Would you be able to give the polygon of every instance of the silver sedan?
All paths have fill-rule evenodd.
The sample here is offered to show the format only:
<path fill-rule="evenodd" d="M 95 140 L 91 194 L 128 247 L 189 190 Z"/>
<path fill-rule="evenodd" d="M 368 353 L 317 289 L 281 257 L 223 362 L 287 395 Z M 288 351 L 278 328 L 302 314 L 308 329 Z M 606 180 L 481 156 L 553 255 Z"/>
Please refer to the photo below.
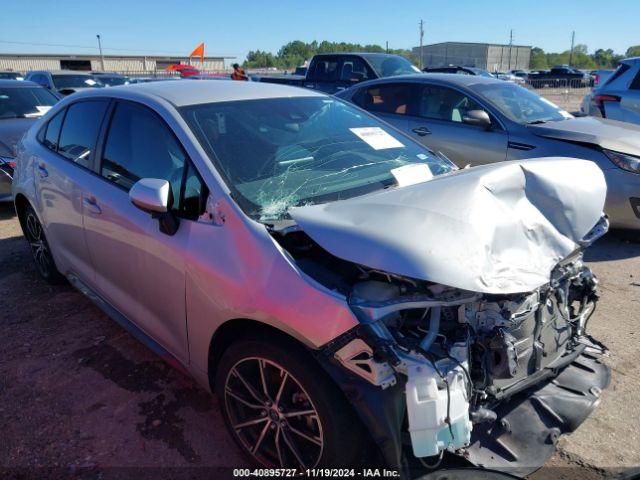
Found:
<path fill-rule="evenodd" d="M 460 461 L 525 474 L 539 467 L 554 452 L 557 436 L 573 431 L 599 403 L 599 394 L 609 383 L 609 369 L 597 359 L 604 348 L 585 333 L 597 300 L 596 279 L 582 261 L 582 251 L 608 229 L 602 213 L 606 188 L 601 171 L 591 162 L 562 158 L 515 162 L 462 170 L 366 112 L 340 100 L 308 90 L 263 83 L 175 81 L 98 89 L 67 96 L 30 129 L 19 145 L 13 191 L 16 210 L 40 275 L 51 283 L 64 278 L 166 360 L 196 378 L 206 390 L 215 390 L 230 434 L 253 464 L 304 473 L 315 467 L 348 467 L 381 464 L 407 478 L 425 470 L 425 465 Z"/>

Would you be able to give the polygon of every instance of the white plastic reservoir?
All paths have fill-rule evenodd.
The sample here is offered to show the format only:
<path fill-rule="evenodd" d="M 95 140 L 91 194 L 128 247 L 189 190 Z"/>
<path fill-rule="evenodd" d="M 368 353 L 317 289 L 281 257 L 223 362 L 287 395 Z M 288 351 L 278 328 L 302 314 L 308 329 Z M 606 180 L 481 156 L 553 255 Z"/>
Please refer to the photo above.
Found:
<path fill-rule="evenodd" d="M 450 399 L 449 413 L 453 438 L 446 420 L 447 416 L 447 391 L 444 385 L 439 388 L 436 379 L 442 382 L 433 369 L 423 365 L 408 366 L 408 381 L 406 385 L 406 397 L 408 412 L 409 429 L 412 442 L 413 452 L 416 457 L 421 457 L 438 455 L 441 450 L 448 449 L 453 451 L 469 444 L 472 425 L 469 419 L 469 406 L 464 376 L 459 369 L 452 370 L 447 376 L 450 383 L 449 391 Z"/>

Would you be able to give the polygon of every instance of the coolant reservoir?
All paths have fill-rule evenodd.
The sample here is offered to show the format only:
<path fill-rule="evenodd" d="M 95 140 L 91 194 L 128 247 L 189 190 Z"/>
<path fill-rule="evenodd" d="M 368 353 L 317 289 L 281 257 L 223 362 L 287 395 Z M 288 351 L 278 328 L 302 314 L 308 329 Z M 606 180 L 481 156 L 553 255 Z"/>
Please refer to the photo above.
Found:
<path fill-rule="evenodd" d="M 464 376 L 457 368 L 448 374 L 450 402 L 449 412 L 451 423 L 451 432 L 446 421 L 447 415 L 447 392 L 446 387 L 439 388 L 436 381 L 437 373 L 431 368 L 424 365 L 416 365 L 408 367 L 408 381 L 406 385 L 406 393 L 409 427 L 413 450 L 415 457 L 421 457 L 438 455 L 443 449 L 456 450 L 469 444 L 472 425 L 469 418 L 469 409 Z"/>

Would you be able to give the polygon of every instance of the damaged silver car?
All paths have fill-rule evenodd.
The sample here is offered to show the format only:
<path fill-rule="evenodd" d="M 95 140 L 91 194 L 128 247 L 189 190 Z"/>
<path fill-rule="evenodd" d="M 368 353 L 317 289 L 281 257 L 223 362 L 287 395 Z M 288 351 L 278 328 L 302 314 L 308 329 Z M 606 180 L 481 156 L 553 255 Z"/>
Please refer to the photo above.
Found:
<path fill-rule="evenodd" d="M 41 275 L 52 283 L 64 277 L 119 323 L 169 361 L 218 394 L 229 433 L 252 462 L 267 467 L 315 468 L 383 465 L 410 477 L 443 465 L 464 463 L 524 475 L 536 469 L 553 453 L 559 435 L 575 430 L 598 404 L 601 391 L 609 384 L 609 369 L 600 361 L 605 348 L 586 333 L 598 299 L 597 281 L 582 259 L 582 251 L 609 228 L 602 212 L 607 188 L 600 168 L 588 161 L 553 157 L 460 169 L 362 110 L 320 93 L 273 84 L 233 82 L 159 82 L 84 92 L 65 98 L 28 132 L 20 144 L 13 190 L 17 213 Z"/>

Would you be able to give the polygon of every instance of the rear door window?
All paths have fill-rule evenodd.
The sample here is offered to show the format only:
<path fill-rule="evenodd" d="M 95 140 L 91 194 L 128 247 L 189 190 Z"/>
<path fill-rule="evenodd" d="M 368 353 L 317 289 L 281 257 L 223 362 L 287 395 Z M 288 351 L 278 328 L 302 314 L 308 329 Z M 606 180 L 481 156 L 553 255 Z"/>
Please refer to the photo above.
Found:
<path fill-rule="evenodd" d="M 70 160 L 86 168 L 91 168 L 97 136 L 108 104 L 107 100 L 92 100 L 90 101 L 82 101 L 71 105 L 68 109 L 60 134 L 58 145 L 58 153 Z"/>
<path fill-rule="evenodd" d="M 338 80 L 340 61 L 338 57 L 320 57 L 315 60 L 315 64 L 311 76 L 311 80 L 318 82 L 334 82 Z"/>
<path fill-rule="evenodd" d="M 629 89 L 634 90 L 640 90 L 640 69 L 630 84 Z"/>
<path fill-rule="evenodd" d="M 611 84 L 614 81 L 621 76 L 630 69 L 630 66 L 626 64 L 622 63 L 618 67 L 614 73 L 610 76 L 604 84 L 605 85 L 602 86 Z"/>
<path fill-rule="evenodd" d="M 389 83 L 391 84 L 376 85 L 363 89 L 354 96 L 354 102 L 361 107 L 368 111 L 400 115 L 416 115 L 417 105 L 416 100 L 419 87 L 417 84 L 405 83 Z"/>
<path fill-rule="evenodd" d="M 44 132 L 44 136 L 42 140 L 43 145 L 53 151 L 57 151 L 58 145 L 58 141 L 62 124 L 62 123 L 66 109 L 61 111 L 52 118 L 47 124 Z"/>
<path fill-rule="evenodd" d="M 47 77 L 41 74 L 34 74 L 29 80 L 48 88 L 49 86 Z"/>

